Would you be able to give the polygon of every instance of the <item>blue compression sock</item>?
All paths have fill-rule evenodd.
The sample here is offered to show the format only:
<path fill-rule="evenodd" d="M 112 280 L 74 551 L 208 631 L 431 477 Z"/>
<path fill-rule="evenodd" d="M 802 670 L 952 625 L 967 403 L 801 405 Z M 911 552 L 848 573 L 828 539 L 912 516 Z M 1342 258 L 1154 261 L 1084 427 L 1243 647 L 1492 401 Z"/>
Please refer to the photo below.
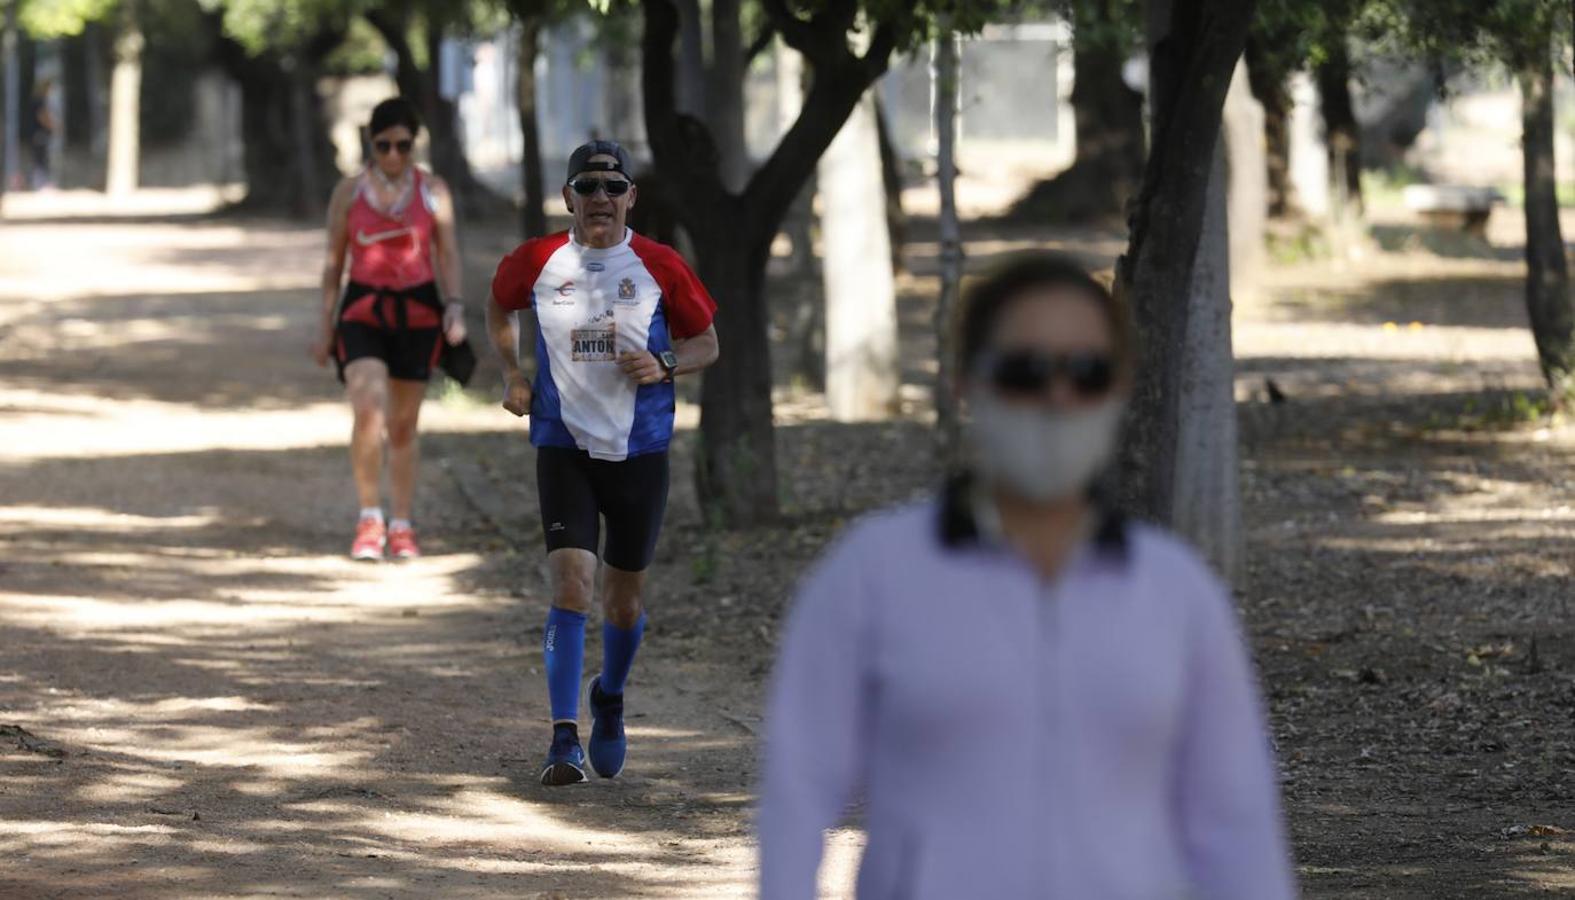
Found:
<path fill-rule="evenodd" d="M 580 685 L 583 664 L 586 615 L 553 606 L 548 614 L 544 637 L 544 658 L 553 722 L 577 721 Z"/>
<path fill-rule="evenodd" d="M 643 612 L 630 629 L 623 629 L 604 621 L 603 628 L 603 640 L 604 662 L 599 684 L 604 694 L 622 695 L 635 656 L 641 642 L 646 624 L 646 617 Z"/>

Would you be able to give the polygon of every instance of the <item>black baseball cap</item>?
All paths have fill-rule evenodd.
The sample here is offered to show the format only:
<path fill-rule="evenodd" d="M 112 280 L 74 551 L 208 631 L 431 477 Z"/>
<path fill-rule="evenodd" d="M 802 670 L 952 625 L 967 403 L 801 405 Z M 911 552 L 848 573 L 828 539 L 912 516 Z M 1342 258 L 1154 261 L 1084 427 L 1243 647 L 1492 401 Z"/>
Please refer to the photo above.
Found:
<path fill-rule="evenodd" d="M 629 154 L 619 143 L 608 140 L 593 140 L 582 145 L 572 152 L 569 160 L 566 180 L 571 180 L 584 171 L 597 171 L 616 172 L 632 179 L 629 170 L 632 166 Z M 591 162 L 592 157 L 599 155 L 613 156 L 616 162 L 599 161 Z"/>

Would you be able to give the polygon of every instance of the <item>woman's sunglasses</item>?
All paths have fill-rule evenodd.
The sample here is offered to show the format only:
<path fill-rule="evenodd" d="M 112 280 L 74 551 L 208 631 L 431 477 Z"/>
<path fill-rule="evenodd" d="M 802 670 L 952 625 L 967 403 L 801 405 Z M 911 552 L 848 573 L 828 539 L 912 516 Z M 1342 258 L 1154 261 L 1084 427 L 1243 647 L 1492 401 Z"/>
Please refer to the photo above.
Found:
<path fill-rule="evenodd" d="M 401 155 L 407 155 L 411 152 L 413 145 L 413 140 L 407 139 L 397 141 L 379 140 L 373 142 L 373 146 L 376 152 L 380 155 L 386 155 L 392 150 L 396 148 Z"/>
<path fill-rule="evenodd" d="M 579 178 L 569 181 L 569 185 L 574 192 L 582 196 L 593 196 L 599 188 L 604 191 L 608 197 L 618 197 L 626 193 L 632 186 L 631 182 L 622 179 L 612 180 L 604 180 L 592 178 Z"/>
<path fill-rule="evenodd" d="M 1098 352 L 1055 354 L 1034 350 L 1013 350 L 995 356 L 986 362 L 983 371 L 988 381 L 1002 393 L 1025 395 L 1046 393 L 1056 378 L 1064 378 L 1079 396 L 1086 399 L 1098 398 L 1108 392 L 1115 383 L 1116 366 L 1111 354 Z"/>

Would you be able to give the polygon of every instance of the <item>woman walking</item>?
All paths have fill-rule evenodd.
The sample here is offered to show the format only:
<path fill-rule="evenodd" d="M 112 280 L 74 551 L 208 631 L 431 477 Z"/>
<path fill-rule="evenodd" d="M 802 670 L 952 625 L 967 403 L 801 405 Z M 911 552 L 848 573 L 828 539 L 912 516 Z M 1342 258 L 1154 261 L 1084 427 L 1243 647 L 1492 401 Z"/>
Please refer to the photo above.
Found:
<path fill-rule="evenodd" d="M 1229 595 L 1187 547 L 1159 529 L 1128 522 L 1093 498 L 1090 487 L 1112 456 L 1136 360 L 1127 316 L 1109 291 L 1066 258 L 1034 254 L 1011 263 L 972 290 L 961 324 L 959 369 L 969 409 L 970 474 L 953 480 L 936 500 L 870 518 L 839 541 L 802 588 L 788 626 L 770 700 L 760 829 L 762 898 L 813 899 L 823 836 L 855 794 L 865 795 L 868 842 L 859 873 L 860 898 L 1064 898 L 1068 900 L 1289 900 L 1294 895 L 1264 717 Z"/>
<path fill-rule="evenodd" d="M 456 242 L 452 196 L 443 180 L 415 165 L 411 155 L 421 124 L 411 104 L 397 97 L 380 103 L 373 111 L 369 129 L 374 160 L 361 174 L 342 180 L 333 193 L 328 216 L 328 244 L 322 283 L 322 328 L 312 354 L 321 367 L 334 359 L 354 415 L 350 452 L 360 511 L 351 550 L 354 559 L 411 558 L 421 555 L 411 521 L 419 457 L 417 427 L 426 385 L 442 354 L 444 344 L 459 345 L 466 337 L 461 297 L 461 256 Z M 385 523 L 381 492 L 385 450 L 391 491 L 391 518 Z M 341 288 L 347 255 L 349 262 L 349 282 Z"/>

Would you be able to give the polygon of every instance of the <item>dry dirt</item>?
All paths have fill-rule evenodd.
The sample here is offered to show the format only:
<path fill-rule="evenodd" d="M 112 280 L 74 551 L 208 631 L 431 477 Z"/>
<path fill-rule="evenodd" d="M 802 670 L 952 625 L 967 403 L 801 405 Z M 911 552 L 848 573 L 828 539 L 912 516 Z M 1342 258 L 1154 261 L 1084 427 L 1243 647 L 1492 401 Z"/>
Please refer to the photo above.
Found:
<path fill-rule="evenodd" d="M 425 470 L 418 518 L 429 556 L 408 565 L 356 566 L 343 558 L 354 505 L 343 448 L 349 424 L 332 379 L 306 360 L 319 234 L 294 224 L 156 213 L 119 219 L 59 204 L 0 225 L 0 897 L 747 897 L 751 866 L 749 819 L 760 696 L 782 604 L 796 575 L 848 516 L 925 490 L 934 477 L 922 412 L 924 364 L 910 371 L 910 417 L 884 425 L 840 426 L 820 422 L 816 397 L 783 393 L 780 449 L 787 522 L 771 530 L 727 534 L 703 528 L 687 479 L 679 476 L 653 589 L 651 634 L 631 684 L 631 765 L 622 779 L 549 793 L 533 781 L 547 735 L 538 643 L 545 606 L 530 454 L 520 424 L 493 406 L 488 370 L 471 394 L 436 390 L 425 411 Z M 1537 418 L 1524 392 L 1538 383 L 1519 298 L 1513 234 L 1494 234 L 1499 247 L 1423 240 L 1395 225 L 1359 263 L 1312 262 L 1277 269 L 1236 318 L 1251 566 L 1240 596 L 1270 699 L 1300 877 L 1308 897 L 1507 897 L 1575 894 L 1575 647 L 1567 608 L 1575 515 L 1575 431 Z M 1029 242 L 1055 243 L 1107 264 L 1120 236 L 979 229 L 970 234 L 975 261 Z M 930 280 L 904 281 L 904 340 L 911 359 L 926 359 Z M 469 235 L 469 295 L 481 297 L 492 263 L 511 242 L 502 226 Z M 829 896 L 845 895 L 859 837 L 838 833 L 825 880 Z M 933 271 L 933 231 L 917 226 L 908 252 L 918 276 Z M 695 411 L 686 406 L 675 473 L 687 473 Z M 1266 402 L 1266 378 L 1290 399 Z"/>

